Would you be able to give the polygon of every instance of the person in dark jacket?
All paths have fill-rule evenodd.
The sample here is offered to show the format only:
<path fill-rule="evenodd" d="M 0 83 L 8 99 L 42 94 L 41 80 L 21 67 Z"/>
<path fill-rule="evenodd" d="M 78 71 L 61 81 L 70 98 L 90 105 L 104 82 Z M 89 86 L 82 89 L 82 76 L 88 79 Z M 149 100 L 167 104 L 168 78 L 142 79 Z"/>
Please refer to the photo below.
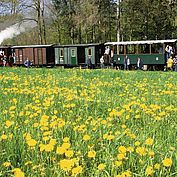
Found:
<path fill-rule="evenodd" d="M 142 59 L 138 57 L 137 62 L 137 68 L 138 70 L 142 69 L 143 65 Z"/>
<path fill-rule="evenodd" d="M 127 70 L 127 63 L 128 57 L 129 56 L 125 55 L 124 60 L 124 70 Z"/>
<path fill-rule="evenodd" d="M 87 60 L 87 65 L 88 69 L 92 69 L 92 60 L 90 56 L 89 56 Z"/>
<path fill-rule="evenodd" d="M 28 69 L 30 67 L 32 63 L 31 62 L 28 58 L 27 58 L 24 63 L 24 64 Z"/>

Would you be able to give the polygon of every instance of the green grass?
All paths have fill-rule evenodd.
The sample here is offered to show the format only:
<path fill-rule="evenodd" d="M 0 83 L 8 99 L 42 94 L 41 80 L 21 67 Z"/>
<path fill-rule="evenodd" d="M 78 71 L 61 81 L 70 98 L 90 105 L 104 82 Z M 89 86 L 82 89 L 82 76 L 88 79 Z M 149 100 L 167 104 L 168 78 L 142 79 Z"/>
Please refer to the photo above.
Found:
<path fill-rule="evenodd" d="M 152 167 L 152 171 L 149 172 L 149 176 L 156 176 L 160 177 L 177 175 L 177 135 L 177 73 L 173 72 L 154 72 L 132 71 L 100 70 L 56 69 L 47 69 L 1 68 L 0 71 L 0 139 L 0 176 L 23 175 L 31 177 L 37 176 L 53 177 L 74 175 L 74 170 L 79 173 L 78 176 L 114 177 L 130 175 L 133 176 L 148 176 L 148 166 Z M 64 159 L 75 161 L 72 166 L 69 160 L 66 165 L 67 172 L 60 163 Z M 68 142 L 71 146 L 65 149 L 62 141 L 66 137 L 70 138 Z M 96 156 L 92 158 L 88 157 L 88 151 L 96 151 Z M 64 154 L 57 154 L 57 147 L 64 148 Z M 67 158 L 67 152 L 70 150 L 74 152 L 73 156 Z M 162 161 L 169 158 L 173 163 L 167 162 L 166 167 Z M 84 135 L 89 135 L 90 138 L 87 142 L 83 140 Z M 98 169 L 98 165 L 104 163 L 105 169 Z M 121 152 L 118 148 L 123 146 L 127 152 Z M 145 143 L 148 138 L 153 140 L 152 144 Z M 4 162 L 11 162 L 6 168 Z M 123 158 L 118 158 L 118 154 L 122 154 Z M 20 168 L 16 172 L 12 171 L 16 168 Z M 160 165 L 159 169 L 156 168 L 157 164 Z M 142 150 L 142 156 L 138 149 Z M 115 165 L 122 162 L 122 165 Z M 80 167 L 80 171 L 75 167 Z M 34 145 L 31 141 L 35 141 Z"/>

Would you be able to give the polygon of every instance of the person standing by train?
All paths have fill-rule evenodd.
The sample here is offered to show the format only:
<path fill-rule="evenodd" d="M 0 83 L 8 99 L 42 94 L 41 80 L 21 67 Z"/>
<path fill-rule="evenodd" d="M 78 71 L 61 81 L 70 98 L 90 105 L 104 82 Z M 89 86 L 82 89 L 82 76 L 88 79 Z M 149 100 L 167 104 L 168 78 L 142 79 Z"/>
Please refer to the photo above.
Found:
<path fill-rule="evenodd" d="M 173 60 L 174 71 L 176 71 L 177 73 L 177 56 L 176 54 Z"/>
<path fill-rule="evenodd" d="M 100 59 L 100 66 L 102 70 L 104 67 L 104 58 L 103 55 Z"/>
<path fill-rule="evenodd" d="M 165 49 L 166 55 L 166 63 L 167 61 L 173 53 L 173 50 L 172 46 L 168 45 L 167 45 Z"/>
<path fill-rule="evenodd" d="M 3 61 L 3 67 L 6 67 L 6 62 L 7 64 L 6 57 L 7 56 L 4 56 Z"/>
<path fill-rule="evenodd" d="M 88 69 L 92 69 L 92 61 L 91 56 L 88 56 L 87 63 L 87 65 Z"/>
<path fill-rule="evenodd" d="M 142 59 L 139 57 L 138 56 L 137 63 L 137 68 L 138 70 L 142 69 L 143 65 Z"/>
<path fill-rule="evenodd" d="M 130 70 L 130 66 L 131 62 L 130 64 L 130 58 L 128 58 L 127 61 L 127 70 Z"/>
<path fill-rule="evenodd" d="M 173 60 L 171 55 L 167 62 L 167 70 L 171 70 L 172 72 L 173 68 Z"/>
<path fill-rule="evenodd" d="M 124 60 L 124 70 L 127 70 L 127 63 L 128 57 L 129 56 L 125 55 Z"/>

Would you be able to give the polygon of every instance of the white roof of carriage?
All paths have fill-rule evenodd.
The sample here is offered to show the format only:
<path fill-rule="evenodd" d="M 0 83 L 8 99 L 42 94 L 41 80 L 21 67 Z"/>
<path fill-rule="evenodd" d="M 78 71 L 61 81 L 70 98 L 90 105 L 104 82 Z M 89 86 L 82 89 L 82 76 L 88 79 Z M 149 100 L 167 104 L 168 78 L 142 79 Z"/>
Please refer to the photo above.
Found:
<path fill-rule="evenodd" d="M 126 45 L 141 44 L 150 44 L 165 43 L 173 43 L 177 41 L 177 39 L 170 39 L 168 40 L 150 40 L 136 41 L 129 41 L 115 42 L 108 42 L 104 44 L 106 45 Z"/>

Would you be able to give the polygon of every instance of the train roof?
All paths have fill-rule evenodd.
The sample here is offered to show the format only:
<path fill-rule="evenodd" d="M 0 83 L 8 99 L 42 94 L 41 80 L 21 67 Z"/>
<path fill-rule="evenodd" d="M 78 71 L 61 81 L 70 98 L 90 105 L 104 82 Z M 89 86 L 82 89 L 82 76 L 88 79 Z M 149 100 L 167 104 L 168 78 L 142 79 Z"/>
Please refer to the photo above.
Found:
<path fill-rule="evenodd" d="M 97 46 L 102 44 L 104 43 L 91 43 L 87 44 L 67 44 L 65 45 L 55 44 L 54 47 L 79 47 L 92 46 Z"/>
<path fill-rule="evenodd" d="M 0 49 L 4 49 L 12 47 L 9 45 L 3 45 L 5 46 L 0 46 Z"/>
<path fill-rule="evenodd" d="M 12 48 L 44 48 L 54 46 L 51 44 L 49 45 L 29 45 L 15 46 L 10 47 Z"/>
<path fill-rule="evenodd" d="M 177 42 L 177 39 L 170 39 L 168 40 L 150 40 L 136 41 L 129 41 L 115 42 L 108 42 L 104 44 L 106 45 L 126 45 L 141 44 L 150 44 L 165 43 L 172 43 Z"/>

